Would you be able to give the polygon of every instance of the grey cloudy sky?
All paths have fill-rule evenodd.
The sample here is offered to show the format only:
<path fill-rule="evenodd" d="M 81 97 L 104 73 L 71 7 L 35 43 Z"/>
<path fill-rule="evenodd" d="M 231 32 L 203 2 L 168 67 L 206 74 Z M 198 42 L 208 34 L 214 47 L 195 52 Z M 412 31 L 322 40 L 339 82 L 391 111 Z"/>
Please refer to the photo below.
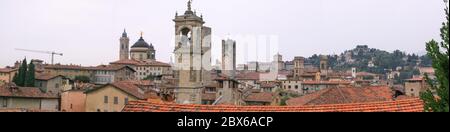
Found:
<path fill-rule="evenodd" d="M 275 35 L 279 37 L 279 51 L 285 56 L 285 60 L 290 60 L 295 56 L 309 56 L 313 54 L 327 54 L 340 53 L 359 44 L 365 44 L 371 47 L 391 51 L 398 49 L 412 53 L 424 52 L 425 42 L 433 38 L 439 40 L 439 29 L 444 18 L 443 5 L 442 0 L 194 0 L 193 7 L 199 14 L 203 14 L 207 26 L 213 27 L 213 34 L 218 36 L 233 35 Z M 174 27 L 173 19 L 176 11 L 183 13 L 186 9 L 186 0 L 0 0 L 0 66 L 12 65 L 16 61 L 24 57 L 41 59 L 50 62 L 50 55 L 23 52 L 13 50 L 17 48 L 44 50 L 52 50 L 64 53 L 64 57 L 56 57 L 56 62 L 68 64 L 97 65 L 117 60 L 118 56 L 119 39 L 124 27 L 128 31 L 132 44 L 139 38 L 139 31 L 143 31 L 145 40 L 154 44 L 157 51 L 157 58 L 162 61 L 168 62 L 172 53 L 174 44 L 172 42 Z M 212 47 L 216 50 L 221 47 L 219 43 L 214 42 Z M 244 60 L 238 60 L 239 64 Z"/>

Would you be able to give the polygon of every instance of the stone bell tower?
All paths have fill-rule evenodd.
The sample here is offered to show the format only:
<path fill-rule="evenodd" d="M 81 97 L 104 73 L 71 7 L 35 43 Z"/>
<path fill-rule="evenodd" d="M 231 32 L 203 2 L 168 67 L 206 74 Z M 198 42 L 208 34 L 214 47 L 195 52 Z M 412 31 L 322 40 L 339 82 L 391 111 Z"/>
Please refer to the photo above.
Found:
<path fill-rule="evenodd" d="M 196 12 L 192 11 L 191 7 L 192 1 L 190 0 L 187 5 L 187 9 L 183 15 L 179 15 L 176 13 L 174 21 L 175 23 L 175 47 L 174 51 L 175 59 L 175 67 L 176 75 L 178 78 L 178 84 L 177 91 L 176 95 L 177 103 L 188 104 L 201 104 L 201 92 L 203 88 L 211 82 L 210 76 L 211 64 L 211 28 L 203 26 L 205 22 L 202 16 L 197 16 Z"/>
<path fill-rule="evenodd" d="M 120 39 L 120 54 L 119 52 L 120 56 L 119 59 L 122 60 L 129 59 L 129 43 L 130 39 L 129 39 L 125 30 L 125 28 L 123 34 L 122 32 L 122 37 Z"/>

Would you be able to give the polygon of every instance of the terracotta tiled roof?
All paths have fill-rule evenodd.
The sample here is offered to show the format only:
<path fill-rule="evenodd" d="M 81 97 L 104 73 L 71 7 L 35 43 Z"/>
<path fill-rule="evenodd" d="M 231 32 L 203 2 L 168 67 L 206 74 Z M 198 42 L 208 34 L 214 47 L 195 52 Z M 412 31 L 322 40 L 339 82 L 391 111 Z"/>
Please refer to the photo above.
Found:
<path fill-rule="evenodd" d="M 123 69 L 123 68 L 127 68 L 133 71 L 135 71 L 135 70 L 128 66 L 123 66 L 107 65 L 101 65 L 96 67 L 92 67 L 89 69 L 93 70 L 97 70 L 110 71 L 117 71 Z"/>
<path fill-rule="evenodd" d="M 329 85 L 337 85 L 341 84 L 346 85 L 350 84 L 352 82 L 346 81 L 305 81 L 303 82 L 302 83 L 302 84 L 309 85 L 318 85 L 322 84 L 326 85 L 324 84 Z"/>
<path fill-rule="evenodd" d="M 287 104 L 292 106 L 303 105 L 312 105 L 335 104 L 358 103 L 370 102 L 391 101 L 393 100 L 393 91 L 389 87 L 385 86 L 378 87 L 356 88 L 329 88 L 321 90 L 317 92 L 300 97 L 291 99 L 287 101 Z"/>
<path fill-rule="evenodd" d="M 124 107 L 123 112 L 423 112 L 423 103 L 420 99 L 416 98 L 412 99 L 393 101 L 376 102 L 366 103 L 340 104 L 330 105 L 323 105 L 301 106 L 243 106 L 221 105 L 185 105 L 169 103 L 155 103 L 144 101 L 132 101 Z"/>
<path fill-rule="evenodd" d="M 273 94 L 271 93 L 266 92 L 263 92 L 259 93 L 252 93 L 247 96 L 244 100 L 244 101 L 259 102 L 272 102 Z"/>
<path fill-rule="evenodd" d="M 132 65 L 137 65 L 139 62 L 135 60 L 129 59 L 123 59 L 121 60 L 120 60 L 113 62 L 109 63 L 112 64 L 117 64 Z"/>
<path fill-rule="evenodd" d="M 256 72 L 251 72 L 247 73 L 243 73 L 236 76 L 236 79 L 239 80 L 260 80 L 260 73 Z"/>
<path fill-rule="evenodd" d="M 74 85 L 74 89 L 72 90 L 87 90 L 92 89 L 96 87 L 96 85 L 91 83 L 76 83 L 76 85 Z"/>
<path fill-rule="evenodd" d="M 45 69 L 61 69 L 76 70 L 91 70 L 89 69 L 93 67 L 85 67 L 77 65 L 63 65 L 58 64 L 54 65 L 45 65 Z"/>
<path fill-rule="evenodd" d="M 141 92 L 140 88 L 134 83 L 126 81 L 121 81 L 123 82 L 117 82 L 113 83 L 97 88 L 90 90 L 89 90 L 85 93 L 88 93 L 104 88 L 108 86 L 112 86 L 121 90 L 139 99 L 145 99 L 145 94 L 142 90 Z"/>
<path fill-rule="evenodd" d="M 15 71 L 19 70 L 18 69 L 6 68 L 0 68 L 0 73 L 9 73 Z"/>
<path fill-rule="evenodd" d="M 34 87 L 15 87 L 18 89 L 13 90 L 11 87 L 11 85 L 3 85 L 5 86 L 0 86 L 0 96 L 3 97 L 12 97 L 31 98 L 59 98 L 57 94 L 55 93 L 51 93 L 49 92 L 45 93 L 38 88 Z"/>
<path fill-rule="evenodd" d="M 115 64 L 128 65 L 145 66 L 158 66 L 167 67 L 171 67 L 171 65 L 167 63 L 156 61 L 141 61 L 130 59 L 126 59 L 117 61 L 109 63 L 111 64 Z"/>
<path fill-rule="evenodd" d="M 36 80 L 44 80 L 45 81 L 53 79 L 57 77 L 65 77 L 61 75 L 44 74 L 39 74 L 35 76 Z"/>
<path fill-rule="evenodd" d="M 150 80 L 126 80 L 121 82 L 128 83 L 132 83 L 136 85 L 147 86 L 151 86 L 156 84 L 152 81 Z"/>
<path fill-rule="evenodd" d="M 277 86 L 277 83 L 275 82 L 261 82 L 260 85 L 261 88 L 273 88 Z"/>

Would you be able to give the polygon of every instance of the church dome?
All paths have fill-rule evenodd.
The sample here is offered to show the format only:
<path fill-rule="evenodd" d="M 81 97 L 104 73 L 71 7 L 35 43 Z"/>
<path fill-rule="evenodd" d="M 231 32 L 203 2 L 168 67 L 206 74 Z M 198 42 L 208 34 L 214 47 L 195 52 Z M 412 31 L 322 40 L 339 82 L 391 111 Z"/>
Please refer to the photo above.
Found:
<path fill-rule="evenodd" d="M 143 38 L 142 36 L 134 45 L 133 44 L 131 48 L 151 48 L 151 46 L 146 42 L 145 41 Z"/>

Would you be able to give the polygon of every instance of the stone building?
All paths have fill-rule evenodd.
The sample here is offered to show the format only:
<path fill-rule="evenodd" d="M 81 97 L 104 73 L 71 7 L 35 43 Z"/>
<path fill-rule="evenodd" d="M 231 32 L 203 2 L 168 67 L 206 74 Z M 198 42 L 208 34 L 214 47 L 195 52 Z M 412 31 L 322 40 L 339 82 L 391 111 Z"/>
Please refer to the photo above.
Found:
<path fill-rule="evenodd" d="M 0 68 L 0 84 L 3 83 L 8 83 L 12 82 L 13 79 L 15 74 L 16 73 L 18 69 L 10 68 Z"/>
<path fill-rule="evenodd" d="M 226 75 L 231 77 L 235 77 L 236 73 L 235 74 L 236 68 L 236 41 L 229 39 L 225 40 L 222 40 L 222 73 Z"/>
<path fill-rule="evenodd" d="M 156 54 L 153 44 L 149 44 L 145 41 L 143 37 L 143 33 L 141 33 L 141 37 L 140 38 L 135 44 L 131 46 L 131 50 L 129 47 L 129 42 L 130 40 L 125 30 L 122 34 L 122 36 L 120 39 L 120 50 L 119 55 L 120 53 L 119 59 L 122 60 L 132 59 L 142 61 L 152 61 L 156 60 L 155 54 Z"/>
<path fill-rule="evenodd" d="M 406 96 L 415 97 L 420 97 L 420 93 L 425 91 L 429 86 L 425 80 L 426 79 L 424 79 L 420 77 L 414 77 L 416 78 L 407 79 L 404 84 L 405 92 Z"/>
<path fill-rule="evenodd" d="M 176 13 L 175 19 L 172 20 L 175 22 L 175 47 L 174 51 L 175 59 L 175 68 L 176 72 L 175 74 L 178 79 L 178 86 L 175 91 L 176 102 L 183 104 L 201 104 L 201 97 L 202 89 L 210 83 L 211 83 L 210 73 L 209 71 L 211 68 L 211 28 L 204 26 L 205 22 L 202 16 L 197 16 L 196 12 L 192 11 L 191 6 L 191 1 L 187 3 L 188 8 L 183 15 L 179 15 Z"/>
<path fill-rule="evenodd" d="M 15 108 L 31 110 L 44 111 L 59 111 L 60 109 L 60 102 L 59 104 L 60 97 L 55 93 L 50 93 L 48 92 L 46 93 L 35 87 L 18 87 L 13 84 L 6 84 L 8 85 L 0 86 L 0 109 L 8 109 Z"/>
<path fill-rule="evenodd" d="M 121 60 L 109 63 L 112 65 L 117 66 L 128 66 L 135 70 L 136 72 L 134 73 L 137 80 L 141 80 L 146 78 L 150 76 L 156 77 L 157 76 L 172 76 L 173 74 L 173 72 L 171 66 L 169 64 L 157 61 L 141 61 L 129 59 L 127 60 Z"/>
<path fill-rule="evenodd" d="M 294 68 L 293 77 L 296 79 L 300 79 L 302 74 L 303 74 L 304 70 L 304 66 L 305 58 L 303 57 L 295 57 L 294 60 Z"/>

